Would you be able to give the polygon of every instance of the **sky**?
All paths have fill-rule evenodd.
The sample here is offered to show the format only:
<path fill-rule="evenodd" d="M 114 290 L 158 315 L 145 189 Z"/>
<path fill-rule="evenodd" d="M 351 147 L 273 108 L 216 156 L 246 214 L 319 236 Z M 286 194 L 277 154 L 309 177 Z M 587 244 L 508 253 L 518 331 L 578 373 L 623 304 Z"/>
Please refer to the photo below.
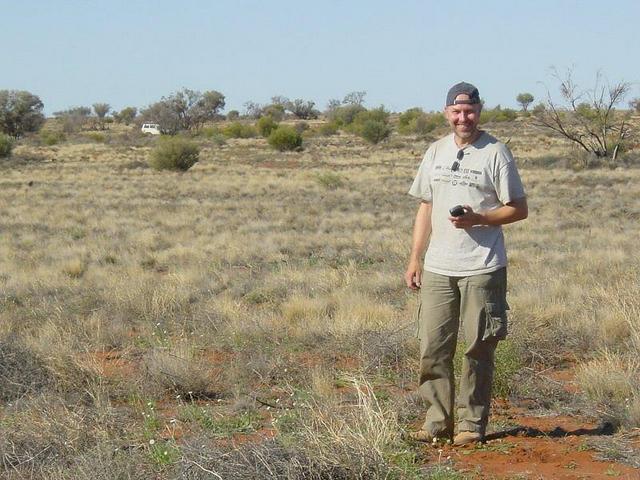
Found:
<path fill-rule="evenodd" d="M 487 106 L 518 107 L 515 98 L 521 92 L 533 93 L 536 103 L 549 93 L 558 97 L 558 83 L 551 74 L 553 66 L 562 74 L 570 68 L 579 87 L 592 88 L 599 70 L 609 82 L 627 81 L 633 85 L 628 99 L 640 97 L 640 35 L 638 31 L 640 0 L 488 0 L 482 1 L 382 0 L 268 0 L 97 1 L 89 0 L 0 0 L 0 89 L 27 90 L 41 97 L 47 113 L 105 101 L 118 111 L 127 106 L 142 108 L 180 89 L 216 90 L 226 95 L 226 112 L 234 108 L 242 112 L 247 101 L 265 104 L 275 95 L 314 101 L 321 111 L 332 98 L 342 99 L 350 91 L 367 91 L 365 104 L 369 107 L 385 106 L 389 111 L 403 111 L 414 106 L 433 111 L 442 109 L 448 88 L 461 80 L 476 84 Z"/>

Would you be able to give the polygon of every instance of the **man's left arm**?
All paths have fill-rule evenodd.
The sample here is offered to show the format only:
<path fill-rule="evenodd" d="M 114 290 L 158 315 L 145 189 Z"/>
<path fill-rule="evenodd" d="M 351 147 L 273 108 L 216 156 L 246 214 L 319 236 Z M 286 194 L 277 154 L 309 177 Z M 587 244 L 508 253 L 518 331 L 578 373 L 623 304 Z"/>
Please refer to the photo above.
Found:
<path fill-rule="evenodd" d="M 498 208 L 484 212 L 474 212 L 470 206 L 465 205 L 465 214 L 458 217 L 449 217 L 449 219 L 456 228 L 468 228 L 480 225 L 489 225 L 493 226 L 504 225 L 528 218 L 528 207 L 526 197 L 511 201 Z"/>

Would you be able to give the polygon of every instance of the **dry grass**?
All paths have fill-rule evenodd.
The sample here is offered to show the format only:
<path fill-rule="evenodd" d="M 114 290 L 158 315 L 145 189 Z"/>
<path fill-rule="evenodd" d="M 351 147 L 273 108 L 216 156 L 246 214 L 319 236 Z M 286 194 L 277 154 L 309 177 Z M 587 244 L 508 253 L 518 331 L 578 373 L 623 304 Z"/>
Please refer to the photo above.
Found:
<path fill-rule="evenodd" d="M 68 142 L 50 147 L 24 144 L 17 147 L 15 160 L 1 164 L 0 201 L 3 208 L 0 265 L 0 372 L 14 386 L 3 389 L 2 426 L 20 425 L 14 436 L 4 438 L 0 476 L 20 478 L 207 478 L 207 470 L 232 473 L 243 467 L 253 479 L 273 468 L 273 478 L 369 478 L 394 474 L 411 477 L 411 454 L 397 437 L 400 427 L 392 412 L 401 406 L 378 401 L 375 395 L 392 397 L 415 386 L 416 354 L 413 319 L 416 298 L 404 290 L 402 279 L 416 204 L 405 195 L 428 141 L 396 136 L 375 148 L 347 135 L 306 138 L 303 153 L 279 153 L 269 150 L 264 139 L 232 139 L 220 146 L 200 138 L 200 161 L 187 173 L 158 172 L 143 167 L 154 140 L 107 132 L 105 143 Z M 577 171 L 534 167 L 544 154 L 569 157 L 575 154 L 526 125 L 500 127 L 496 134 L 510 143 L 521 163 L 530 204 L 530 219 L 506 228 L 510 256 L 511 354 L 531 368 L 549 367 L 569 359 L 583 366 L 579 373 L 594 407 L 628 427 L 639 425 L 638 387 L 606 373 L 611 367 L 632 374 L 640 348 L 638 272 L 640 259 L 635 253 L 639 227 L 640 170 L 632 168 Z M 282 437 L 238 449 L 178 418 L 176 398 L 190 393 L 220 417 L 235 403 L 258 402 L 262 421 L 256 428 L 270 430 L 273 412 L 284 413 L 306 437 L 288 445 Z M 147 446 L 149 432 L 175 450 L 166 457 Z M 161 405 L 152 422 L 139 411 L 147 400 Z M 618 398 L 630 398 L 629 408 L 620 409 Z M 335 466 L 350 458 L 350 470 Z M 343 378 L 363 378 L 356 386 Z M 51 413 L 48 421 L 36 410 Z"/>

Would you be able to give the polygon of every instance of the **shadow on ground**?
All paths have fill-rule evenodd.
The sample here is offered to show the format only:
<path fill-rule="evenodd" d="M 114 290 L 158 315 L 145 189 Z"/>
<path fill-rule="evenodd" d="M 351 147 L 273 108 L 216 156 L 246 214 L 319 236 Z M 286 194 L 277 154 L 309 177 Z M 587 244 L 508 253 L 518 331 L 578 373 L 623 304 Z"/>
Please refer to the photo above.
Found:
<path fill-rule="evenodd" d="M 573 430 L 566 430 L 561 427 L 557 427 L 549 431 L 545 431 L 537 428 L 525 426 L 520 426 L 492 433 L 486 435 L 485 440 L 487 441 L 505 438 L 511 436 L 538 437 L 546 437 L 555 438 L 571 436 L 594 436 L 611 435 L 615 433 L 616 429 L 615 425 L 609 422 L 606 422 L 595 428 L 581 428 Z"/>

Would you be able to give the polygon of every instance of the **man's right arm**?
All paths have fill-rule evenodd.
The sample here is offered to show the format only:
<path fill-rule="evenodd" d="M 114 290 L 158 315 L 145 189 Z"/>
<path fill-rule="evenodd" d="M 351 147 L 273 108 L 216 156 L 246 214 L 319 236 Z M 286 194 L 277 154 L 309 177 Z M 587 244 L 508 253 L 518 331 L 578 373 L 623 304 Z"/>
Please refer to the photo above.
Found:
<path fill-rule="evenodd" d="M 414 223 L 411 252 L 405 276 L 406 286 L 414 290 L 418 290 L 421 286 L 422 272 L 422 257 L 431 233 L 431 221 L 432 203 L 423 201 L 419 206 Z"/>

